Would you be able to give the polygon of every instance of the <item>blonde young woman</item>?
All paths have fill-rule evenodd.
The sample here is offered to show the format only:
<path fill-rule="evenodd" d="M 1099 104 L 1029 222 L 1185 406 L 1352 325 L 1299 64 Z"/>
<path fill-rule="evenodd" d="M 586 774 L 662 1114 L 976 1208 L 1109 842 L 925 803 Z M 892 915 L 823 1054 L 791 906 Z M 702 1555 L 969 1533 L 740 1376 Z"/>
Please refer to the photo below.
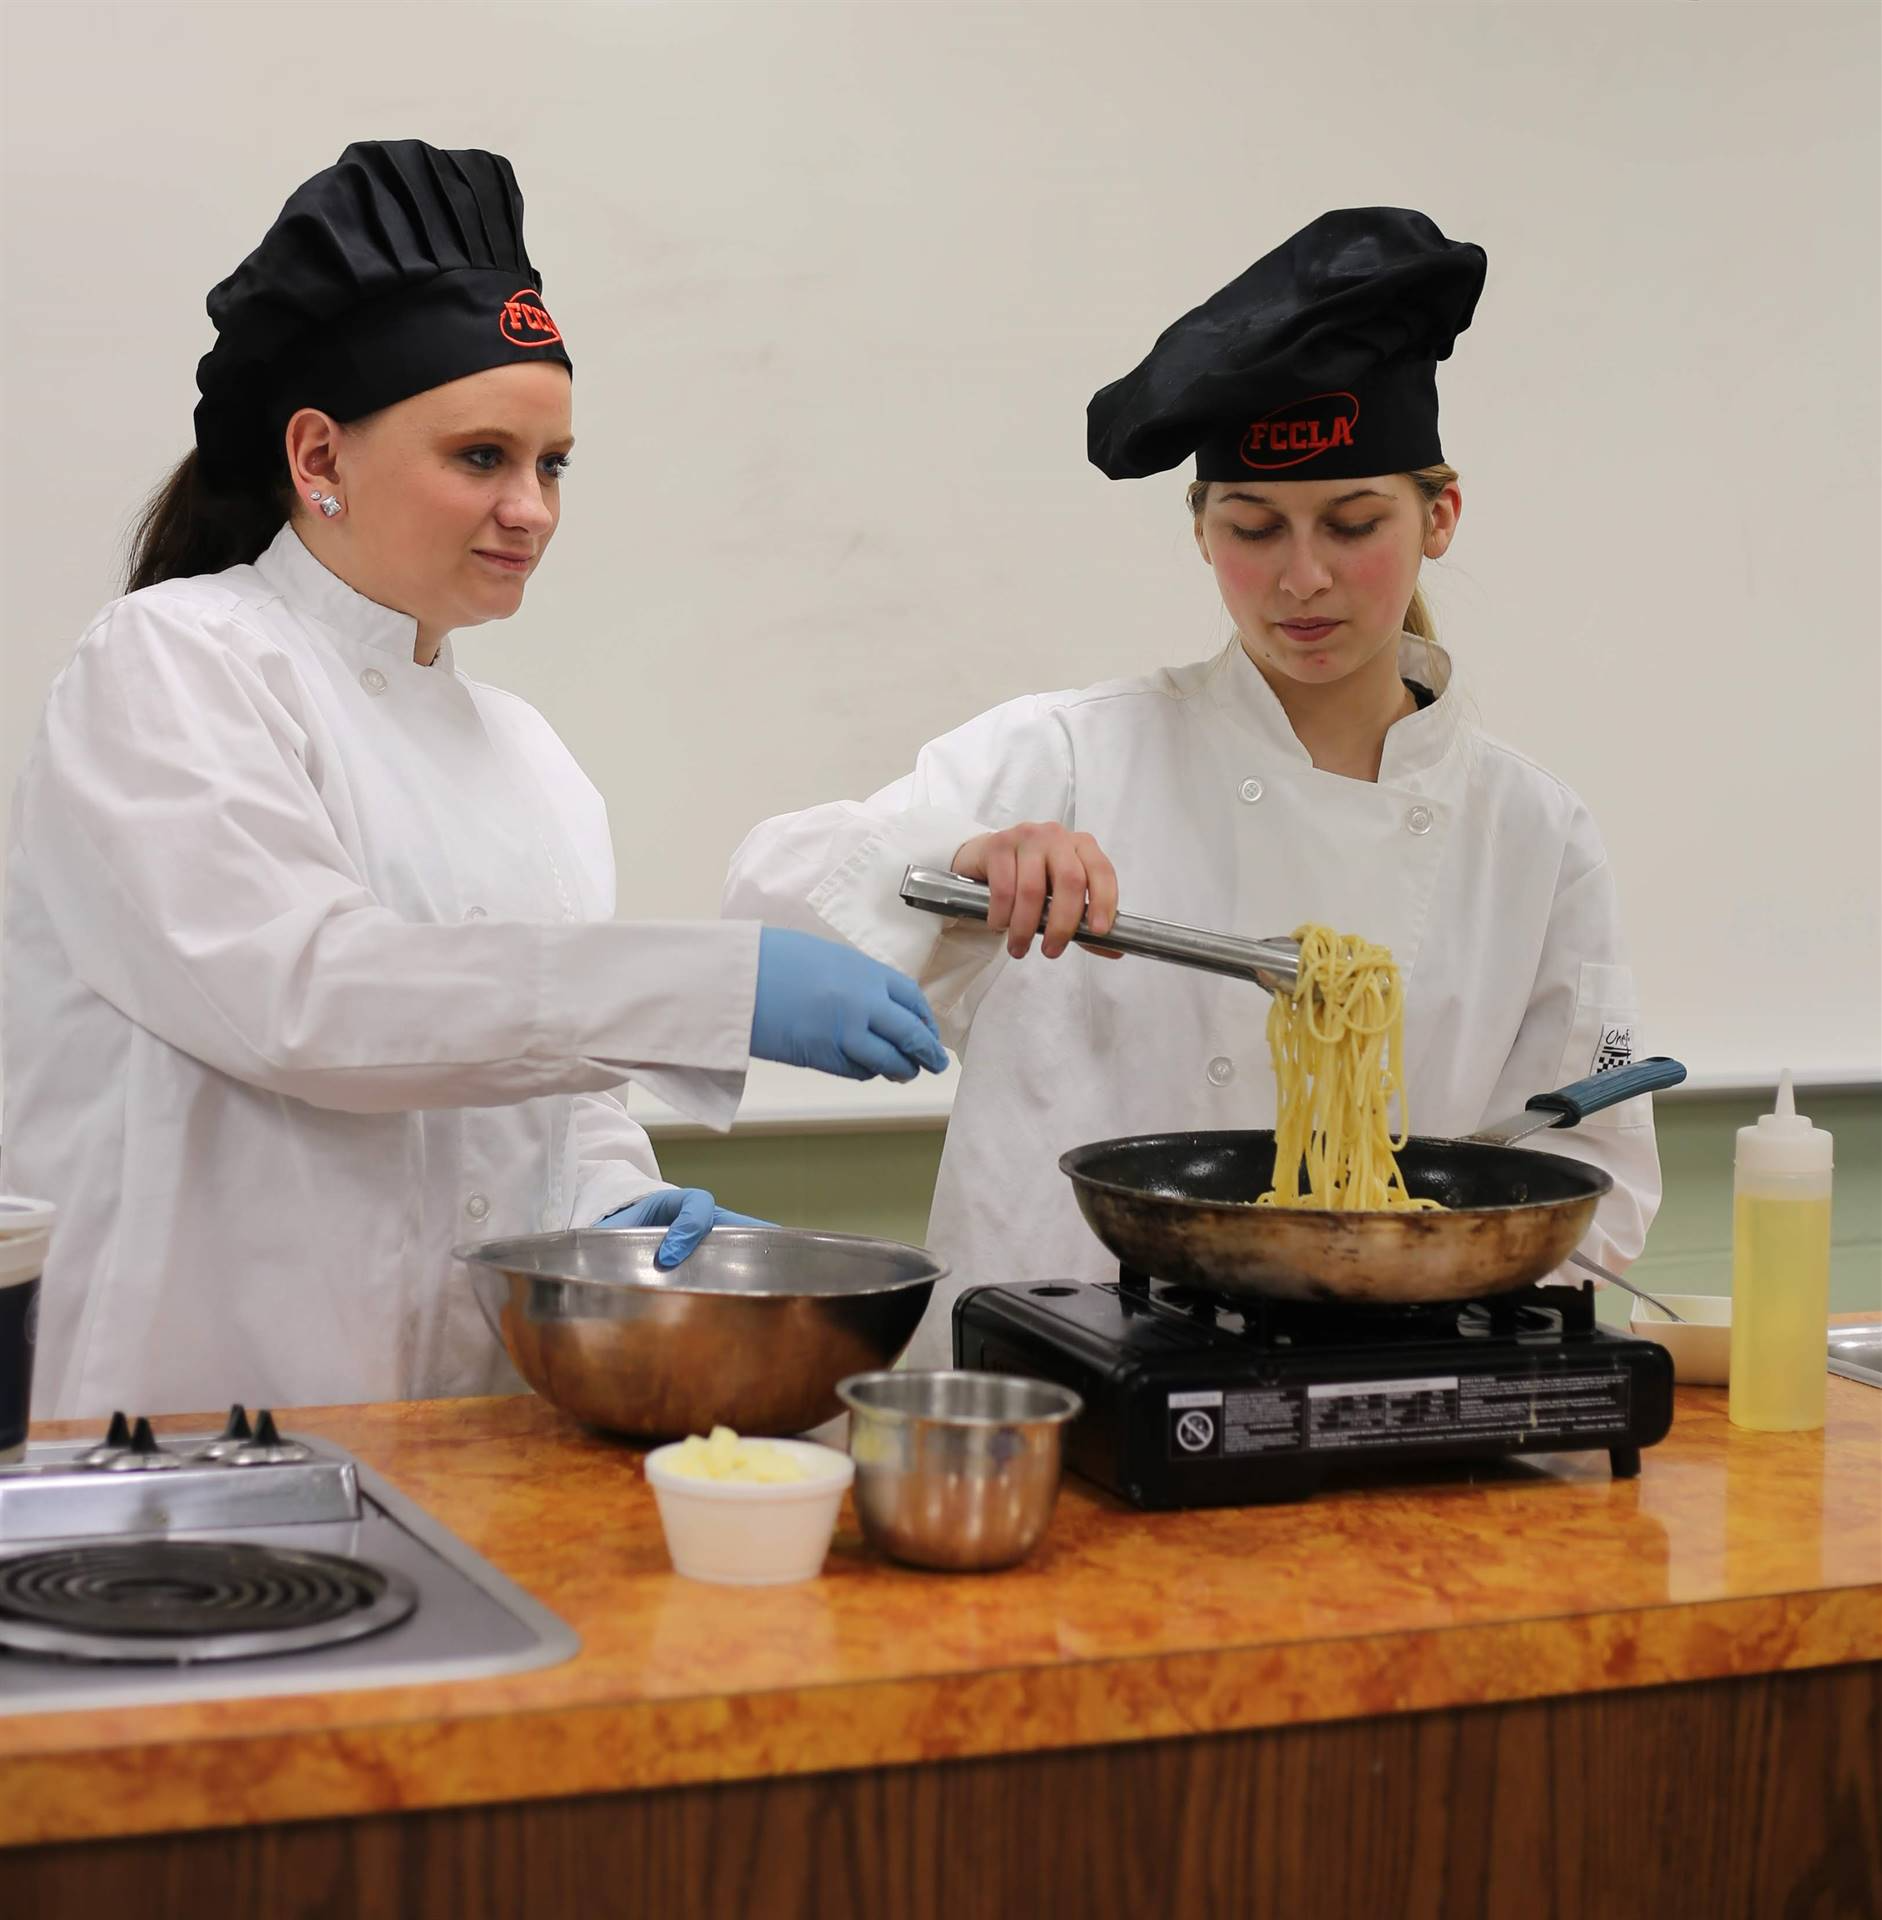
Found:
<path fill-rule="evenodd" d="M 1273 1124 L 1265 997 L 1244 984 L 1140 961 L 1025 961 L 1049 895 L 1041 955 L 1059 959 L 1082 913 L 1101 931 L 1119 910 L 1260 936 L 1317 921 L 1390 946 L 1406 982 L 1404 1081 L 1420 1132 L 1462 1134 L 1546 1089 L 1631 1058 L 1640 1039 L 1613 878 L 1590 812 L 1560 780 L 1467 723 L 1417 586 L 1421 565 L 1446 553 L 1460 524 L 1462 489 L 1438 442 L 1435 367 L 1471 320 L 1485 256 L 1412 211 L 1363 208 L 1324 215 L 1167 330 L 1140 366 L 1091 402 L 1090 457 L 1114 479 L 1161 472 L 1194 455 L 1189 511 L 1235 633 L 1216 657 L 1108 684 L 1011 700 L 928 744 L 910 773 L 862 802 L 838 802 L 763 823 L 738 850 L 727 881 L 724 911 L 838 936 L 919 978 L 964 1066 L 934 1200 L 929 1240 L 954 1268 L 915 1341 L 918 1362 L 947 1364 L 952 1298 L 975 1283 L 1115 1277 L 1054 1163 L 1066 1147 L 1123 1133 Z M 1650 1104 L 1641 1098 L 1596 1116 L 1565 1145 L 1615 1177 L 1584 1251 L 1615 1269 L 1637 1257 L 1660 1194 Z M 988 926 L 942 922 L 903 907 L 898 882 L 911 863 L 987 881 L 994 905 Z"/>

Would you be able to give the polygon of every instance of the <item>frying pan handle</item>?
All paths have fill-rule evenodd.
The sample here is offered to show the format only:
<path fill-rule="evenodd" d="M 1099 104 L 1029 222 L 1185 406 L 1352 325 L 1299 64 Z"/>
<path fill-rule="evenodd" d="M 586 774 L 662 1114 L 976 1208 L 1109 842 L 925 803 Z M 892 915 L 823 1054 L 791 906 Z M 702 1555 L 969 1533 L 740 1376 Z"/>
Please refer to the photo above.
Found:
<path fill-rule="evenodd" d="M 1527 1112 L 1559 1114 L 1551 1126 L 1574 1126 L 1588 1116 L 1639 1095 L 1678 1086 L 1688 1075 L 1683 1063 L 1668 1057 L 1653 1057 L 1573 1083 L 1565 1087 L 1534 1096 L 1526 1104 Z"/>

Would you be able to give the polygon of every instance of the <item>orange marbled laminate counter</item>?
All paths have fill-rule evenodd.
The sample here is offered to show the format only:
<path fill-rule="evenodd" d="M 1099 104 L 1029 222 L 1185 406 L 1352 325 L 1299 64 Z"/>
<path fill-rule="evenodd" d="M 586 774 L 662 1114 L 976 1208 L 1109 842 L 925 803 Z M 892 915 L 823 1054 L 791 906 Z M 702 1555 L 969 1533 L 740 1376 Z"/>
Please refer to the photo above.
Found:
<path fill-rule="evenodd" d="M 940 1576 L 895 1568 L 866 1550 L 847 1511 L 823 1579 L 794 1589 L 740 1590 L 694 1585 L 670 1573 L 638 1452 L 583 1432 L 533 1397 L 310 1410 L 282 1422 L 347 1446 L 577 1629 L 583 1650 L 563 1666 L 470 1683 L 0 1718 L 0 1844 L 144 1833 L 812 1772 L 1360 1717 L 1882 1659 L 1882 1391 L 1832 1377 L 1824 1433 L 1753 1437 L 1728 1426 L 1723 1390 L 1681 1389 L 1675 1426 L 1634 1481 L 1612 1481 L 1604 1454 L 1579 1455 L 1353 1487 L 1292 1506 L 1142 1515 L 1068 1478 L 1047 1543 L 1029 1565 L 991 1576 Z"/>

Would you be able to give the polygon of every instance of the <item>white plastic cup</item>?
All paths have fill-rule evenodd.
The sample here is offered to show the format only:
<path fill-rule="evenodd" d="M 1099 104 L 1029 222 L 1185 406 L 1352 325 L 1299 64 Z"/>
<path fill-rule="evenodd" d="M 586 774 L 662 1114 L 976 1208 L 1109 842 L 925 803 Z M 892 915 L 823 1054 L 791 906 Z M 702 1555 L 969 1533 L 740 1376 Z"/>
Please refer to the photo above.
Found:
<path fill-rule="evenodd" d="M 1730 1379 L 1732 1300 L 1730 1296 L 1668 1294 L 1657 1296 L 1681 1316 L 1680 1322 L 1667 1321 L 1649 1302 L 1633 1301 L 1628 1331 L 1666 1347 L 1672 1359 L 1676 1384 L 1726 1386 Z"/>
<path fill-rule="evenodd" d="M 0 1195 L 0 1466 L 22 1459 L 30 1413 L 40 1282 L 57 1208 L 50 1203 L 21 1196 Z"/>
<path fill-rule="evenodd" d="M 669 1554 L 676 1572 L 688 1578 L 718 1584 L 758 1586 L 813 1580 L 822 1570 L 844 1495 L 855 1476 L 850 1456 L 804 1440 L 769 1440 L 764 1443 L 794 1457 L 810 1475 L 802 1481 L 771 1483 L 707 1480 L 671 1471 L 678 1444 L 657 1448 L 646 1457 L 646 1476 L 654 1491 Z"/>

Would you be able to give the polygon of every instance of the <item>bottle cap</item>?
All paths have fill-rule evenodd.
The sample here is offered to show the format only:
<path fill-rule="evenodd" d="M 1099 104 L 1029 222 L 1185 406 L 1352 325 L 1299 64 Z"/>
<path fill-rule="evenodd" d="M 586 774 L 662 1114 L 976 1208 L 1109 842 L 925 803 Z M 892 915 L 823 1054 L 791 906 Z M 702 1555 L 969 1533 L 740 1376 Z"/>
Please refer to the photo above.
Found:
<path fill-rule="evenodd" d="M 1833 1165 L 1833 1134 L 1813 1125 L 1807 1116 L 1796 1113 L 1791 1071 L 1787 1068 L 1781 1074 L 1774 1111 L 1761 1115 L 1755 1125 L 1738 1129 L 1735 1165 L 1739 1171 L 1781 1175 L 1829 1173 Z"/>

